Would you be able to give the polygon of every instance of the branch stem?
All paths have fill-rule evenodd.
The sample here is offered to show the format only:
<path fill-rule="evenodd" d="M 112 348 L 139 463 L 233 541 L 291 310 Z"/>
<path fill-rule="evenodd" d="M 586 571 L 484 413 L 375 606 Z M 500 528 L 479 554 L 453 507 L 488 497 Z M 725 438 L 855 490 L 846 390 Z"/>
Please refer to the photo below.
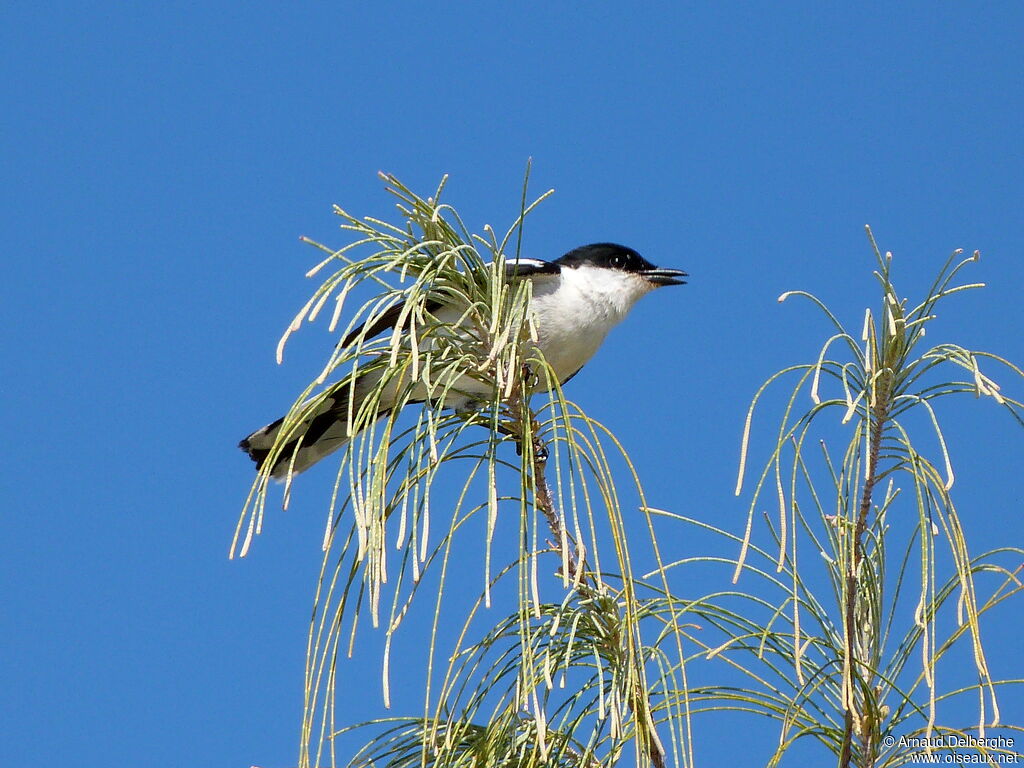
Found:
<path fill-rule="evenodd" d="M 506 405 L 515 426 L 510 431 L 522 456 L 527 450 L 526 441 L 530 440 L 529 469 L 534 481 L 534 505 L 543 514 L 551 535 L 553 548 L 560 553 L 565 553 L 563 564 L 573 588 L 585 599 L 580 606 L 595 613 L 595 619 L 604 625 L 609 639 L 606 646 L 608 653 L 618 655 L 623 664 L 621 644 L 622 629 L 617 606 L 611 604 L 615 609 L 614 626 L 609 626 L 609 614 L 600 608 L 608 604 L 594 575 L 588 570 L 585 557 L 581 557 L 577 543 L 565 529 L 555 504 L 554 496 L 546 476 L 549 449 L 540 435 L 540 427 L 528 405 L 525 382 L 530 381 L 529 371 L 524 371 L 524 385 L 517 397 Z M 666 768 L 665 757 L 660 740 L 648 715 L 651 705 L 646 692 L 637 684 L 626 700 L 638 732 L 643 733 L 642 744 L 653 768 Z"/>
<path fill-rule="evenodd" d="M 878 467 L 881 444 L 890 409 L 889 395 L 891 374 L 880 376 L 875 403 L 871 410 L 867 471 L 862 489 L 857 518 L 853 533 L 853 550 L 845 578 L 844 589 L 845 611 L 844 615 L 845 655 L 849 670 L 849 688 L 844 705 L 844 731 L 839 764 L 840 768 L 850 768 L 853 755 L 853 741 L 855 735 L 859 735 L 862 747 L 858 768 L 871 768 L 875 765 L 877 740 L 873 731 L 876 726 L 872 718 L 862 717 L 859 729 L 855 727 L 855 713 L 854 672 L 857 665 L 855 655 L 855 637 L 857 629 L 859 569 L 865 557 L 864 538 L 872 505 L 873 494 L 878 478 Z"/>

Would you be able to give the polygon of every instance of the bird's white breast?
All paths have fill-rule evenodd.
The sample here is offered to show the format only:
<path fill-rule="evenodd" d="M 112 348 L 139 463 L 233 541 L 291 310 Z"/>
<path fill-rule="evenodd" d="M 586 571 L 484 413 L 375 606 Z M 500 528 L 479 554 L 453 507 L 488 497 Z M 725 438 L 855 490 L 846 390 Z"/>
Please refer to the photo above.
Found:
<path fill-rule="evenodd" d="M 560 274 L 550 279 L 534 281 L 532 309 L 535 315 L 540 349 L 561 380 L 575 373 L 593 356 L 613 327 L 622 321 L 637 300 L 652 289 L 652 285 L 638 275 L 583 265 L 578 267 L 563 267 Z"/>

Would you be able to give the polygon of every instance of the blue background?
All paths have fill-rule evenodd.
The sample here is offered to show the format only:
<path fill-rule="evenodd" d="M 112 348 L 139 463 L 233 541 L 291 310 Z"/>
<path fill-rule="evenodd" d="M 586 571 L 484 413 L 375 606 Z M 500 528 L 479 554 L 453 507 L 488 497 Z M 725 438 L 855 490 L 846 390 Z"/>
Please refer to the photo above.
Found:
<path fill-rule="evenodd" d="M 875 295 L 864 223 L 894 255 L 902 290 L 917 296 L 950 250 L 980 248 L 984 259 L 967 274 L 990 287 L 947 303 L 932 340 L 954 340 L 1022 360 L 1024 78 L 1020 56 L 1024 11 L 1018 3 L 703 4 L 391 3 L 370 11 L 356 3 L 9 3 L 0 12 L 2 192 L 2 407 L 6 438 L 0 566 L 4 588 L 0 765 L 294 765 L 301 705 L 303 660 L 330 470 L 310 474 L 288 513 L 273 510 L 250 558 L 228 562 L 226 549 L 253 470 L 234 443 L 289 404 L 331 345 L 322 324 L 300 334 L 281 368 L 272 362 L 275 341 L 313 286 L 302 275 L 318 258 L 297 236 L 342 244 L 329 204 L 384 216 L 391 210 L 375 172 L 387 169 L 424 193 L 450 172 L 449 198 L 474 227 L 513 219 L 526 157 L 534 157 L 534 190 L 558 189 L 528 224 L 528 255 L 553 257 L 583 242 L 610 239 L 631 245 L 657 264 L 688 269 L 692 284 L 645 299 L 568 392 L 614 430 L 632 453 L 653 504 L 741 530 L 746 505 L 732 496 L 742 418 L 751 393 L 771 370 L 814 357 L 829 331 L 808 308 L 774 301 L 787 288 L 813 290 L 855 328 Z M 1019 469 L 1024 434 L 988 401 L 941 404 L 959 473 L 956 491 L 973 551 L 1024 542 Z M 754 747 L 735 739 L 734 720 L 698 721 L 696 754 L 703 764 L 728 764 L 774 746 L 775 725 L 745 719 Z M 345 667 L 359 693 L 346 699 L 338 720 L 359 720 L 380 710 L 379 676 L 372 635 L 364 635 L 361 663 Z M 987 634 L 995 677 L 1020 676 L 1020 615 L 1012 606 L 997 612 Z M 1006 694 L 1003 719 L 1020 724 L 1024 698 Z M 668 551 L 687 554 L 686 541 L 669 540 Z"/>

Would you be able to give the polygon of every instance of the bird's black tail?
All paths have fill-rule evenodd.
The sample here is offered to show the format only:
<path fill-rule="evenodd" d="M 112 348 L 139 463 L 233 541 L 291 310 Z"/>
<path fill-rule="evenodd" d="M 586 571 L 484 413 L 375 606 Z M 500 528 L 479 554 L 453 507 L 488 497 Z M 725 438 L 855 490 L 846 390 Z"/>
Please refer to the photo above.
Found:
<path fill-rule="evenodd" d="M 270 472 L 271 477 L 282 479 L 290 473 L 298 474 L 346 444 L 351 437 L 348 427 L 349 413 L 349 399 L 353 388 L 350 382 L 344 382 L 335 386 L 319 405 L 300 422 L 289 429 L 289 440 L 277 454 Z M 257 464 L 257 470 L 262 470 L 267 462 L 284 422 L 282 417 L 254 432 L 242 440 L 238 445 Z M 360 388 L 357 380 L 356 391 Z"/>

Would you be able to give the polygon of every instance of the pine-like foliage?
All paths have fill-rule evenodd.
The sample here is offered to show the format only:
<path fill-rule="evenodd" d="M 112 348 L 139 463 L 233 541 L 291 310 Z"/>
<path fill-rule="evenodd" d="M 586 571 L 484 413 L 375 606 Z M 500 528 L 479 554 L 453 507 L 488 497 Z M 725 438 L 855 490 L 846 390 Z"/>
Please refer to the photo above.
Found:
<path fill-rule="evenodd" d="M 1021 422 L 1021 404 L 1003 393 L 987 370 L 993 363 L 1022 375 L 1009 361 L 952 344 L 925 345 L 925 330 L 941 301 L 970 286 L 955 281 L 974 257 L 947 262 L 923 300 L 915 304 L 897 294 L 890 275 L 892 257 L 874 248 L 882 302 L 853 334 L 817 298 L 797 291 L 821 308 L 833 330 L 816 360 L 779 371 L 757 393 L 746 420 L 737 495 L 742 492 L 755 407 L 768 387 L 794 379 L 768 459 L 754 481 L 745 533 L 732 532 L 678 511 L 650 509 L 625 450 L 606 429 L 565 396 L 547 363 L 534 350 L 529 281 L 508 282 L 503 263 L 520 255 L 526 217 L 543 198 L 529 204 L 525 182 L 519 215 L 501 239 L 490 227 L 471 235 L 453 208 L 441 202 L 444 182 L 426 199 L 386 175 L 387 190 L 398 200 L 398 224 L 336 210 L 353 242 L 333 251 L 308 273 L 323 280 L 280 341 L 323 313 L 345 335 L 405 303 L 394 331 L 375 339 L 365 332 L 336 350 L 289 411 L 267 467 L 285 450 L 305 415 L 368 369 L 382 371 L 378 386 L 348 413 L 354 438 L 338 456 L 309 639 L 299 766 L 531 766 L 694 765 L 694 716 L 736 709 L 776 719 L 779 742 L 755 747 L 756 761 L 774 765 L 799 741 L 812 740 L 844 766 L 898 766 L 913 758 L 905 739 L 950 734 L 981 736 L 1017 728 L 999 724 L 998 686 L 1018 682 L 992 678 L 982 642 L 984 614 L 1021 590 L 1018 547 L 972 556 L 951 495 L 954 473 L 933 402 L 959 392 L 989 397 Z M 369 629 L 383 646 L 382 696 L 389 704 L 394 670 L 391 645 L 406 616 L 419 611 L 432 628 L 416 663 L 426 681 L 421 712 L 360 724 L 336 722 L 342 657 L 350 653 L 357 633 Z M 231 551 L 245 554 L 262 527 L 271 482 L 267 470 L 255 478 Z M 432 407 L 467 374 L 490 386 L 490 399 L 470 414 Z M 970 648 L 977 684 L 950 690 L 936 673 L 945 656 L 964 643 Z M 663 550 L 688 540 L 691 528 L 714 533 L 733 548 L 727 557 Z M 978 723 L 950 726 L 939 717 L 942 701 L 966 695 L 978 700 Z M 456 334 L 430 312 L 436 298 L 465 309 Z M 452 581 L 455 560 L 482 561 L 477 588 Z M 922 413 L 940 448 L 937 458 L 918 450 L 916 413 Z M 709 564 L 730 570 L 712 592 L 694 594 Z M 362 750 L 340 755 L 335 745 L 354 730 L 366 734 Z M 400 405 L 381 419 L 377 402 L 395 390 Z M 759 505 L 770 497 L 778 512 L 755 527 Z M 351 308 L 366 283 L 374 286 L 373 297 Z M 982 744 L 974 752 L 994 755 L 1007 750 Z M 427 404 L 410 402 L 426 388 Z M 702 683 L 689 683 L 696 664 Z"/>

